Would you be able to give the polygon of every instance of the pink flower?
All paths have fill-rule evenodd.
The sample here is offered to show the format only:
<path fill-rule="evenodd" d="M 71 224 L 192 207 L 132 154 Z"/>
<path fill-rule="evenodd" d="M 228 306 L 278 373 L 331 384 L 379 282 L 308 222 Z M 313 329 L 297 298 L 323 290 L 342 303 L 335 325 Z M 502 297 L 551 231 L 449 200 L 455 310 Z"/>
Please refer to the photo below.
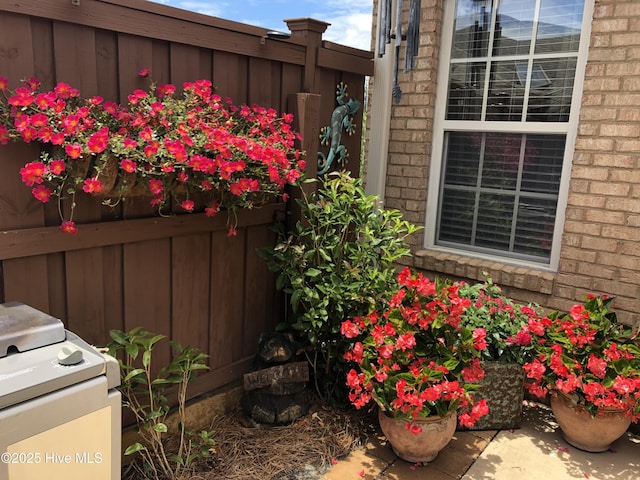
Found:
<path fill-rule="evenodd" d="M 51 192 L 51 190 L 43 185 L 40 185 L 32 189 L 32 193 L 35 198 L 40 201 L 44 203 L 48 202 L 50 198 Z"/>
<path fill-rule="evenodd" d="M 20 174 L 22 178 L 22 182 L 28 186 L 32 186 L 35 184 L 39 184 L 43 181 L 42 177 L 46 170 L 46 168 L 43 162 L 30 162 L 20 169 Z"/>
<path fill-rule="evenodd" d="M 474 342 L 474 347 L 479 350 L 483 350 L 487 348 L 486 335 L 486 328 L 475 328 L 472 333 L 472 337 Z"/>
<path fill-rule="evenodd" d="M 527 331 L 523 329 L 516 333 L 515 337 L 513 340 L 516 345 L 522 346 L 526 346 L 530 345 L 532 341 L 532 337 L 530 333 Z"/>
<path fill-rule="evenodd" d="M 76 234 L 78 230 L 73 221 L 65 221 L 61 224 L 60 228 L 63 233 Z"/>
<path fill-rule="evenodd" d="M 414 334 L 410 332 L 397 336 L 399 337 L 396 339 L 395 348 L 400 350 L 405 351 L 412 348 L 416 346 L 416 342 Z"/>
<path fill-rule="evenodd" d="M 607 368 L 607 363 L 605 359 L 598 357 L 591 353 L 588 360 L 587 367 L 591 373 L 592 373 L 597 377 L 601 379 L 605 376 Z"/>
<path fill-rule="evenodd" d="M 95 178 L 89 178 L 84 180 L 83 185 L 83 191 L 86 193 L 93 194 L 101 192 L 104 188 L 99 179 Z"/>
<path fill-rule="evenodd" d="M 79 158 L 81 156 L 82 152 L 82 146 L 78 144 L 69 144 L 65 146 L 65 152 L 70 158 L 75 159 Z"/>
<path fill-rule="evenodd" d="M 157 179 L 150 179 L 148 183 L 150 192 L 154 195 L 158 195 L 162 193 L 164 189 L 162 181 Z"/>
<path fill-rule="evenodd" d="M 93 153 L 101 153 L 107 148 L 109 135 L 109 131 L 108 127 L 104 127 L 95 133 L 91 135 L 87 143 L 89 150 Z"/>
<path fill-rule="evenodd" d="M 357 337 L 360 333 L 358 326 L 349 320 L 345 320 L 341 325 L 340 331 L 342 335 L 348 338 L 353 338 Z"/>
<path fill-rule="evenodd" d="M 215 199 L 209 206 L 205 208 L 205 215 L 208 217 L 213 217 L 218 213 L 220 209 L 219 204 Z"/>
<path fill-rule="evenodd" d="M 181 207 L 185 210 L 190 212 L 193 211 L 195 204 L 192 200 L 183 200 L 185 201 L 181 202 Z"/>
<path fill-rule="evenodd" d="M 128 173 L 131 173 L 135 172 L 137 166 L 136 162 L 130 159 L 125 159 L 121 160 L 120 165 L 123 170 Z"/>

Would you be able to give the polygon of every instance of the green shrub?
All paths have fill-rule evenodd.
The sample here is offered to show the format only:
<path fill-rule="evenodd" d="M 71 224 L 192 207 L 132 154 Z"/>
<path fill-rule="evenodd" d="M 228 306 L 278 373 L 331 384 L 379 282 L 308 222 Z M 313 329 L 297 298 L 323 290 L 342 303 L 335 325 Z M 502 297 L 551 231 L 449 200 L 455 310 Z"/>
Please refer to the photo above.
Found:
<path fill-rule="evenodd" d="M 358 179 L 351 178 L 347 173 L 334 173 L 323 181 L 318 180 L 318 189 L 298 200 L 301 210 L 301 219 L 289 233 L 281 230 L 277 246 L 259 249 L 259 254 L 266 260 L 271 271 L 278 272 L 277 287 L 289 295 L 290 313 L 279 329 L 293 331 L 302 345 L 309 361 L 317 393 L 324 401 L 347 404 L 347 389 L 345 383 L 347 365 L 342 356 L 350 345 L 340 333 L 340 325 L 346 319 L 369 313 L 396 290 L 394 262 L 411 253 L 405 239 L 419 228 L 402 219 L 401 213 L 396 210 L 377 209 L 376 196 L 367 195 Z"/>

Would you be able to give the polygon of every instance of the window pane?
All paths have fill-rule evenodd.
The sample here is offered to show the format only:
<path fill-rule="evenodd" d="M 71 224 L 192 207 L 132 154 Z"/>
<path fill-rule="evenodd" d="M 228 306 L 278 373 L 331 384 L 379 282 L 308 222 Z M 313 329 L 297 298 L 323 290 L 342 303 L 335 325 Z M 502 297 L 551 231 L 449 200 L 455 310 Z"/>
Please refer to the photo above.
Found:
<path fill-rule="evenodd" d="M 513 217 L 514 201 L 513 195 L 510 196 L 497 194 L 482 193 L 480 197 L 475 238 L 475 245 L 503 251 L 510 251 L 511 231 Z"/>
<path fill-rule="evenodd" d="M 446 145 L 443 175 L 443 194 L 441 200 L 437 240 L 439 244 L 486 252 L 507 253 L 511 256 L 537 261 L 548 261 L 550 254 L 566 137 L 562 135 L 482 132 L 445 132 Z"/>
<path fill-rule="evenodd" d="M 516 190 L 520 159 L 520 154 L 522 138 L 522 134 L 492 133 L 487 133 L 484 149 L 484 160 L 481 175 L 482 179 L 481 186 L 487 188 L 511 190 Z"/>
<path fill-rule="evenodd" d="M 569 118 L 576 66 L 576 58 L 551 58 L 553 59 L 538 60 L 534 61 L 529 98 L 527 121 L 567 122 Z"/>
<path fill-rule="evenodd" d="M 533 21 L 535 10 L 535 1 L 509 0 L 503 0 L 498 7 L 495 27 L 493 51 L 493 56 L 516 55 L 521 55 L 529 53 L 533 29 Z"/>
<path fill-rule="evenodd" d="M 535 53 L 578 52 L 581 31 L 584 5 L 584 0 L 541 0 L 538 29 L 536 39 L 536 44 Z"/>
<path fill-rule="evenodd" d="M 448 185 L 458 185 L 475 186 L 477 183 L 480 158 L 480 144 L 482 140 L 482 135 L 478 133 L 472 134 L 465 132 L 450 132 L 448 136 L 447 147 L 447 164 L 445 172 L 445 183 Z"/>
<path fill-rule="evenodd" d="M 474 192 L 450 188 L 445 188 L 443 192 L 442 207 L 440 211 L 440 217 L 438 238 L 442 241 L 466 245 L 471 245 L 471 237 L 473 230 L 473 221 L 475 210 L 475 196 Z"/>
<path fill-rule="evenodd" d="M 493 121 L 521 121 L 523 105 L 525 84 L 521 82 L 516 66 L 516 62 L 512 61 L 501 61 L 493 63 L 491 67 L 489 91 L 486 120 Z"/>
<path fill-rule="evenodd" d="M 486 64 L 484 63 L 459 63 L 451 65 L 449 77 L 449 86 L 446 118 L 449 120 L 480 120 L 482 110 L 483 94 L 485 78 Z"/>
<path fill-rule="evenodd" d="M 521 189 L 528 192 L 547 193 L 556 195 L 559 191 L 560 181 L 566 140 L 564 135 L 530 135 L 527 137 L 524 158 Z"/>
<path fill-rule="evenodd" d="M 546 199 L 522 197 L 519 203 L 517 225 L 515 239 L 514 252 L 540 257 L 544 259 L 549 259 L 550 255 L 556 212 L 556 207 L 557 203 L 556 199 Z"/>
<path fill-rule="evenodd" d="M 491 0 L 458 0 L 454 29 L 454 33 L 452 54 L 452 58 L 466 58 L 487 57 L 491 17 Z"/>

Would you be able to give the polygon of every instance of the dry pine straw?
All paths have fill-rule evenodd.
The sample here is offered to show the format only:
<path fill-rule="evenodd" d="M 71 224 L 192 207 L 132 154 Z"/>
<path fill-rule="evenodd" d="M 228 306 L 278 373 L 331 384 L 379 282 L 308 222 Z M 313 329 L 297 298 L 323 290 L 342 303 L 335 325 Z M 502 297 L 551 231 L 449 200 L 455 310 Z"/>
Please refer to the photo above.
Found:
<path fill-rule="evenodd" d="M 215 432 L 215 444 L 212 457 L 206 464 L 199 465 L 192 474 L 191 480 L 283 480 L 296 477 L 296 473 L 310 467 L 315 471 L 324 472 L 331 464 L 332 460 L 342 458 L 364 441 L 371 427 L 366 416 L 342 412 L 315 404 L 306 415 L 292 424 L 285 426 L 247 426 L 247 422 L 240 411 L 233 411 L 214 419 L 211 427 Z"/>

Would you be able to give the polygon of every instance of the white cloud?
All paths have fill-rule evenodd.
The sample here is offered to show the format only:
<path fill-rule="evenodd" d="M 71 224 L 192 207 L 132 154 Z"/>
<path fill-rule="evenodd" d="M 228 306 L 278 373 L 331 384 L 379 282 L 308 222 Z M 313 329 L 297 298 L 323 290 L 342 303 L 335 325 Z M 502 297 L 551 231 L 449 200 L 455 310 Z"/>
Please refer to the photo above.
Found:
<path fill-rule="evenodd" d="M 152 0 L 155 2 L 173 6 L 185 10 L 212 16 L 221 17 L 224 13 L 226 4 L 221 2 L 212 3 L 211 1 L 201 0 L 187 0 L 183 1 L 179 0 Z"/>
<path fill-rule="evenodd" d="M 311 17 L 331 24 L 323 36 L 325 40 L 366 50 L 371 48 L 371 19 L 373 0 L 298 0 L 294 3 L 289 0 L 226 0 L 219 1 L 209 0 L 151 0 L 155 2 L 173 6 L 186 10 L 205 14 L 221 18 L 231 19 L 239 22 L 274 30 L 286 31 L 286 25 L 281 21 L 285 18 Z"/>
<path fill-rule="evenodd" d="M 365 50 L 371 49 L 371 24 L 372 22 L 371 15 L 366 13 L 356 13 L 354 14 L 342 15 L 330 18 L 325 21 L 332 23 L 323 36 L 324 39 L 337 43 Z"/>
<path fill-rule="evenodd" d="M 327 18 L 321 18 L 332 24 L 323 36 L 326 40 L 366 50 L 371 49 L 371 37 L 373 0 L 325 0 L 323 14 Z"/>

